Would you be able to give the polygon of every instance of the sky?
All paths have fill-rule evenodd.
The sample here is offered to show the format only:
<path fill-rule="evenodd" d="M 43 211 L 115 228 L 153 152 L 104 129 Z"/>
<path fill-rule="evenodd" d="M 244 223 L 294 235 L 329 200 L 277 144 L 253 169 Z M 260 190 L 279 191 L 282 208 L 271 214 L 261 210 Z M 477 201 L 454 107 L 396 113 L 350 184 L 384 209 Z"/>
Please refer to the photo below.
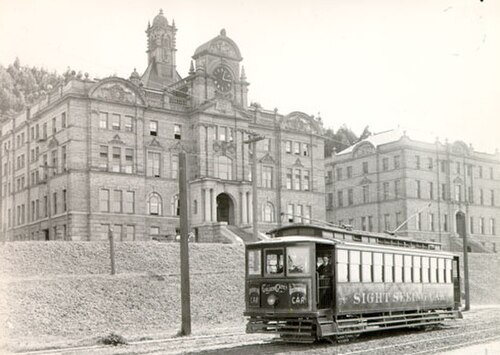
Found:
<path fill-rule="evenodd" d="M 396 128 L 407 130 L 410 137 L 427 137 L 429 141 L 462 140 L 479 151 L 493 153 L 500 143 L 500 2 L 491 0 L 215 0 L 136 0 L 0 0 L 0 65 L 9 65 L 18 56 L 24 65 L 37 66 L 61 73 L 69 66 L 76 71 L 88 72 L 93 79 L 114 75 L 127 78 L 135 67 L 142 74 L 147 66 L 145 29 L 162 8 L 170 23 L 174 18 L 177 29 L 177 70 L 182 77 L 188 74 L 191 57 L 198 46 L 217 36 L 223 27 L 239 47 L 249 83 L 249 102 L 257 102 L 267 109 L 277 108 L 281 114 L 299 111 L 321 117 L 325 126 L 336 129 L 345 124 L 359 134 L 367 124 L 373 133 Z"/>

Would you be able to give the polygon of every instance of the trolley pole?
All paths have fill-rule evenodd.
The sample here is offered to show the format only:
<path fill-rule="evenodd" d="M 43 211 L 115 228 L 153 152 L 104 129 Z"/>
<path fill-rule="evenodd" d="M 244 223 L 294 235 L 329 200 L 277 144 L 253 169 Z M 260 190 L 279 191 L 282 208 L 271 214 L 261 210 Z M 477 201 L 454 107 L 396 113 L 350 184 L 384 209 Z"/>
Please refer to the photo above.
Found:
<path fill-rule="evenodd" d="M 110 246 L 110 253 L 111 271 L 111 275 L 115 275 L 115 258 L 114 241 L 113 228 L 110 226 L 108 230 L 108 235 Z"/>
<path fill-rule="evenodd" d="M 181 234 L 180 241 L 180 252 L 181 284 L 181 305 L 182 321 L 180 335 L 185 336 L 191 334 L 191 323 L 190 300 L 190 288 L 189 265 L 189 254 L 188 235 L 189 231 L 188 208 L 188 195 L 187 172 L 186 153 L 183 151 L 179 153 L 179 187 L 180 221 L 180 230 Z"/>

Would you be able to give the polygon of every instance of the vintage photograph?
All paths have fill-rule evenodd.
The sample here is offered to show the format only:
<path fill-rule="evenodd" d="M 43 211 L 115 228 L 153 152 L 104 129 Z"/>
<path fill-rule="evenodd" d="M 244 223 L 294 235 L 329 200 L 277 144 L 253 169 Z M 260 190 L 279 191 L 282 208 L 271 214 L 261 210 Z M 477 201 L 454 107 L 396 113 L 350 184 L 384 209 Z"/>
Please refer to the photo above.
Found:
<path fill-rule="evenodd" d="M 0 354 L 431 354 L 500 354 L 500 4 L 490 0 L 377 1 L 359 0 L 144 0 L 0 0 Z"/>

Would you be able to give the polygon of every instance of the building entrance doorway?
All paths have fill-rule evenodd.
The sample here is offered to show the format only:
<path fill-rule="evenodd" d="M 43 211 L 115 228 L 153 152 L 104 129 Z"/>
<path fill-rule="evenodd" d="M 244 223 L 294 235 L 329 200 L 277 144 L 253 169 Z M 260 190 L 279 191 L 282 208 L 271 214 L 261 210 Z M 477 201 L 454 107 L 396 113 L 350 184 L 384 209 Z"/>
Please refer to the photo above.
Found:
<path fill-rule="evenodd" d="M 232 200 L 230 196 L 226 193 L 222 193 L 217 196 L 216 200 L 217 206 L 217 222 L 225 222 L 228 224 L 234 224 L 234 205 Z"/>

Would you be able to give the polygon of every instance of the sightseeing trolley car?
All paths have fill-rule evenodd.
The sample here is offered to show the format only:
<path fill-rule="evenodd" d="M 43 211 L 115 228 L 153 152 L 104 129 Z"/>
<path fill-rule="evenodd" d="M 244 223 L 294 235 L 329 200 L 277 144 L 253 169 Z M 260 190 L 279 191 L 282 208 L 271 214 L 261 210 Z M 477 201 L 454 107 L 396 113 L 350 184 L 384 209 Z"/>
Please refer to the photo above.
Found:
<path fill-rule="evenodd" d="M 293 342 L 312 342 L 319 339 L 348 339 L 364 332 L 398 328 L 435 326 L 448 319 L 460 318 L 460 288 L 459 259 L 454 254 L 442 251 L 439 243 L 410 240 L 385 234 L 351 230 L 341 227 L 326 227 L 315 225 L 299 225 L 295 224 L 276 229 L 268 233 L 271 238 L 246 245 L 246 283 L 245 287 L 246 309 L 245 314 L 249 319 L 246 329 L 248 333 L 279 333 L 281 340 Z"/>

